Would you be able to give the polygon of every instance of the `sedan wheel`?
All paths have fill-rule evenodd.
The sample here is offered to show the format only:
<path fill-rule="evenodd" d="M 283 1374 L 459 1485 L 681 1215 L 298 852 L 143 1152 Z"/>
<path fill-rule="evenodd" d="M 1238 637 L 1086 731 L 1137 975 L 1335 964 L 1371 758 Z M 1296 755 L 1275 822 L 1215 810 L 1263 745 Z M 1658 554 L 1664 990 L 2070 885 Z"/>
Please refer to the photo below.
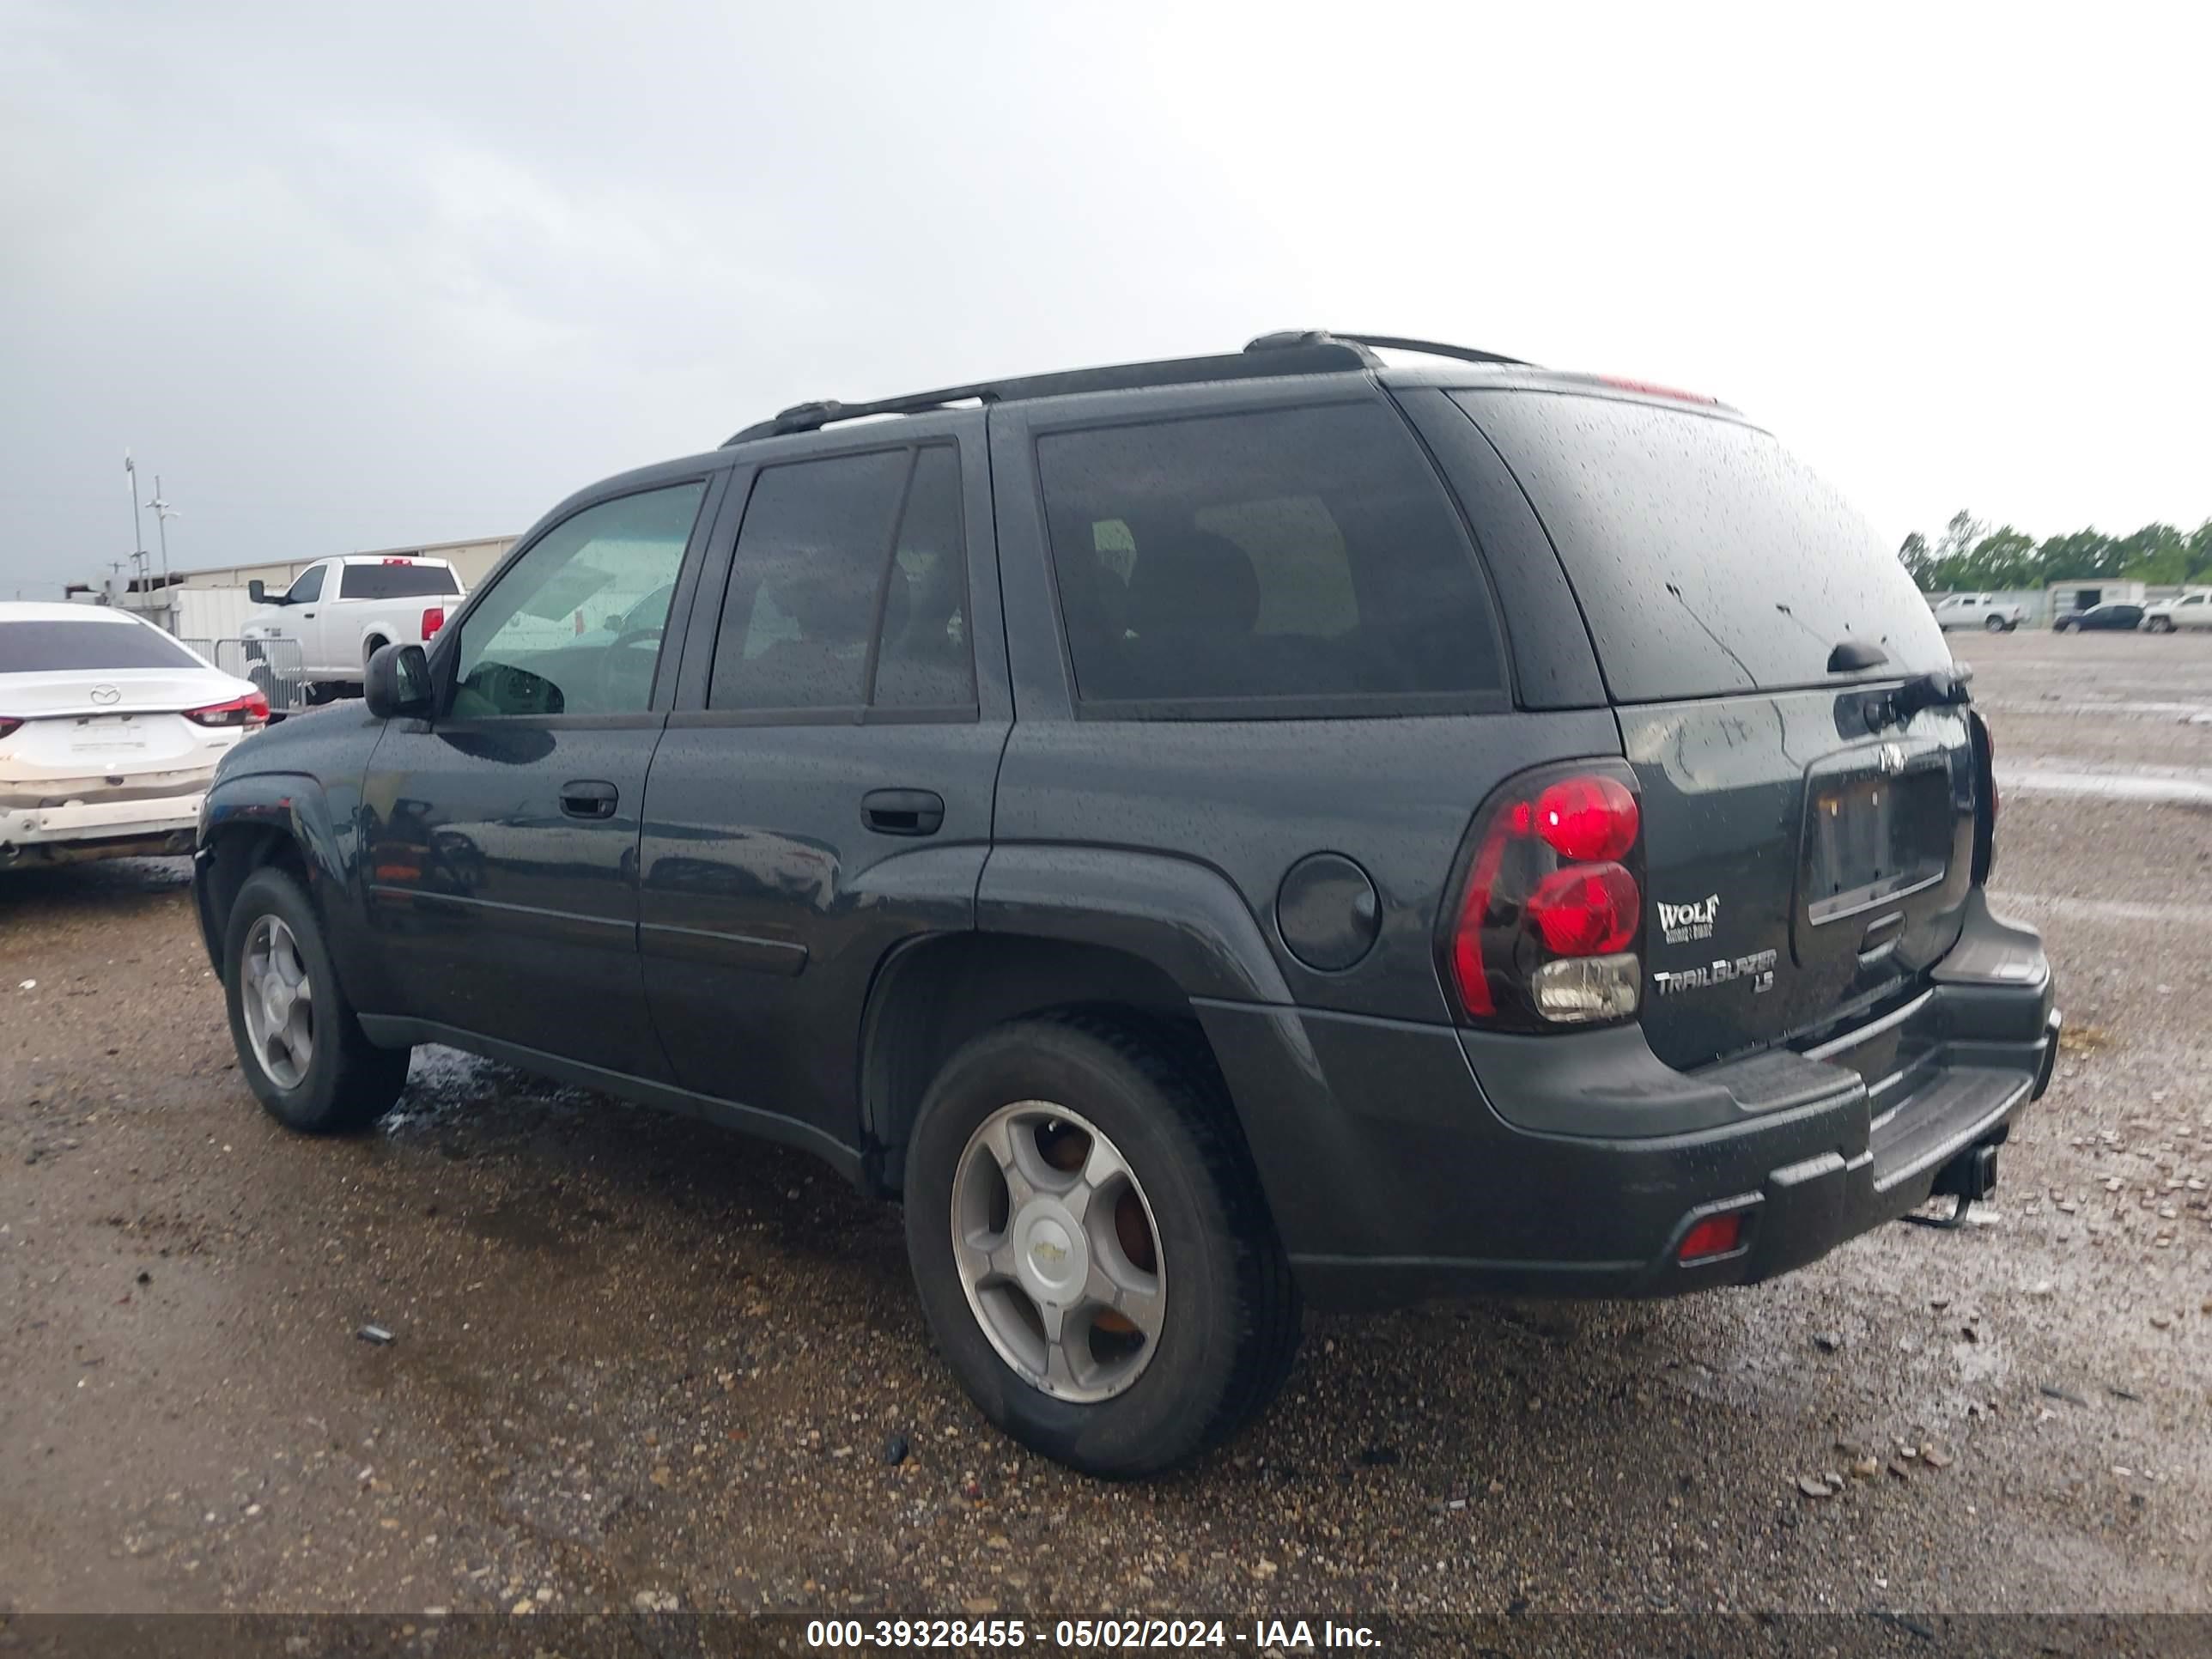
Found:
<path fill-rule="evenodd" d="M 249 929 L 240 966 L 243 981 L 242 1011 L 255 1057 L 270 1080 L 284 1090 L 297 1088 L 312 1064 L 314 1038 L 313 987 L 295 936 L 282 917 L 264 914 Z"/>

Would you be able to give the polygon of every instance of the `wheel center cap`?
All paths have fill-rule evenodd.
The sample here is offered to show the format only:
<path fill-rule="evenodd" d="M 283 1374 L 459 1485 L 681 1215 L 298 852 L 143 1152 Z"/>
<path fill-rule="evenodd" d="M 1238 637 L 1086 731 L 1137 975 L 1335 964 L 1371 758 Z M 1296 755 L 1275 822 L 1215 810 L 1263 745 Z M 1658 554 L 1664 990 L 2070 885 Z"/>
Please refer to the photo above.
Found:
<path fill-rule="evenodd" d="M 264 984 L 262 997 L 265 1012 L 271 1020 L 281 1023 L 289 1012 L 289 1000 L 284 986 L 273 976 Z"/>
<path fill-rule="evenodd" d="M 1088 1247 L 1079 1223 L 1054 1200 L 1041 1197 L 1024 1208 L 1015 1233 L 1020 1243 L 1019 1275 L 1038 1301 L 1067 1306 L 1079 1299 L 1088 1276 Z"/>

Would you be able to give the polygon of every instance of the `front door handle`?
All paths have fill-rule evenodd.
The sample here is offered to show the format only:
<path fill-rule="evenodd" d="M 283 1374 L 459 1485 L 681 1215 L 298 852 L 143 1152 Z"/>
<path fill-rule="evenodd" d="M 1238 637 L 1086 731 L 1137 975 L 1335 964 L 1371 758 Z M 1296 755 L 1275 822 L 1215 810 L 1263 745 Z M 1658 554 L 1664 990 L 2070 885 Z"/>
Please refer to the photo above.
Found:
<path fill-rule="evenodd" d="M 878 789 L 863 796 L 862 816 L 864 824 L 872 830 L 888 835 L 919 836 L 934 834 L 942 825 L 945 811 L 942 797 L 933 792 L 917 789 Z"/>
<path fill-rule="evenodd" d="M 562 810 L 565 815 L 585 819 L 606 819 L 613 817 L 618 799 L 618 791 L 613 783 L 595 780 L 580 780 L 568 782 L 561 787 L 560 801 Z"/>

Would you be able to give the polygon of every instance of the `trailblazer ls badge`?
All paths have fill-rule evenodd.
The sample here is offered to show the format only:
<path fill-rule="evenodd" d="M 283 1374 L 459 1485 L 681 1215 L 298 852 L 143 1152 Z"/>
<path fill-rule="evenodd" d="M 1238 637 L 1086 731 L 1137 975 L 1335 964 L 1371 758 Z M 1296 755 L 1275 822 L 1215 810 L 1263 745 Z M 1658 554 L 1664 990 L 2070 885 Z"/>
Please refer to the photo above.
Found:
<path fill-rule="evenodd" d="M 1778 951 L 1771 949 L 1731 958 L 1722 958 L 1685 970 L 1655 970 L 1652 976 L 1656 993 L 1662 998 L 1691 989 L 1707 988 L 1740 980 L 1750 980 L 1753 995 L 1772 989 Z M 1657 903 L 1661 932 L 1666 944 L 1674 945 L 1692 943 L 1711 939 L 1717 920 L 1721 896 L 1713 893 L 1702 900 L 1681 904 Z"/>

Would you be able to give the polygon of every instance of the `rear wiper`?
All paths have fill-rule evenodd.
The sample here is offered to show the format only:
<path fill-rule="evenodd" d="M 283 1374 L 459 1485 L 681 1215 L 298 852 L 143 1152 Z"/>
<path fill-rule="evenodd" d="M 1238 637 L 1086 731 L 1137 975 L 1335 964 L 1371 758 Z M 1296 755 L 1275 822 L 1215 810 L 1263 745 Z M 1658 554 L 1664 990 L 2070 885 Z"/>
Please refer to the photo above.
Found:
<path fill-rule="evenodd" d="M 1961 664 L 1950 670 L 1932 670 L 1911 678 L 1890 691 L 1871 694 L 1863 702 L 1863 717 L 1869 732 L 1907 724 L 1920 713 L 1929 708 L 1962 706 L 1972 701 L 1968 684 L 1972 677 L 1972 668 Z"/>

